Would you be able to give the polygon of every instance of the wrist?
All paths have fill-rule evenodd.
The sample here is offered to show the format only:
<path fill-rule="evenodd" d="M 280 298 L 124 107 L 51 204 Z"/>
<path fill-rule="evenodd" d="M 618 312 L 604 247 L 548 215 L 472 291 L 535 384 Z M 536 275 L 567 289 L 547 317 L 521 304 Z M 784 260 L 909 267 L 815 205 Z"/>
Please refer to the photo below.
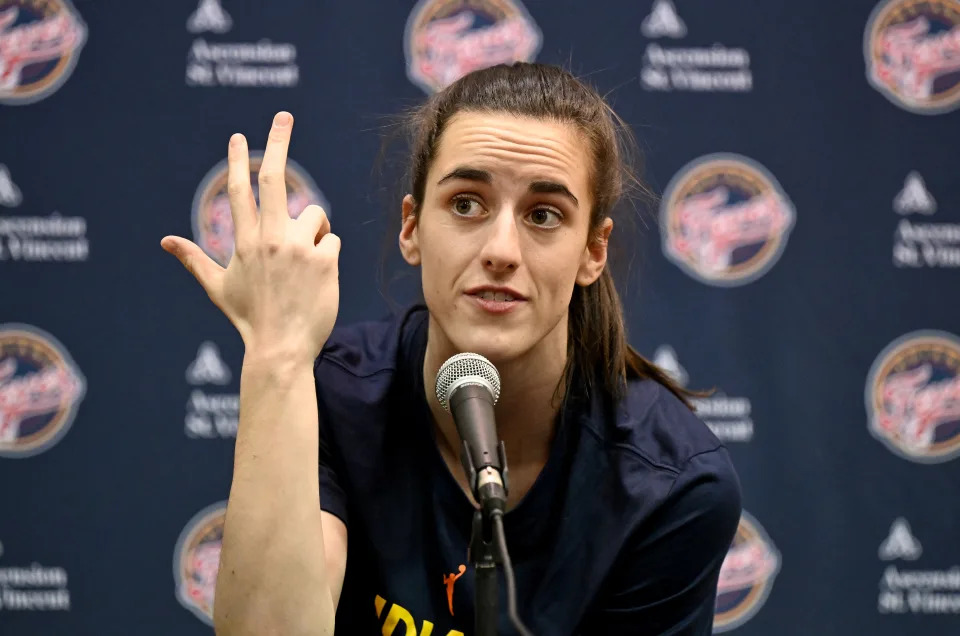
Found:
<path fill-rule="evenodd" d="M 315 362 L 315 358 L 306 347 L 269 347 L 261 346 L 251 347 L 245 347 L 243 362 L 243 367 L 245 371 L 287 374 L 308 370 L 312 371 Z"/>

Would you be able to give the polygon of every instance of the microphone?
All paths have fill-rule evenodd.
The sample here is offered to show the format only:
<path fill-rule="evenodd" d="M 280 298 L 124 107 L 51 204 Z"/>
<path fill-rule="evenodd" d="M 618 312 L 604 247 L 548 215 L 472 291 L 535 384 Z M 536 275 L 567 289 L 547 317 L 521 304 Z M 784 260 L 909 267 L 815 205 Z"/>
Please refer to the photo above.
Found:
<path fill-rule="evenodd" d="M 475 635 L 480 636 L 497 635 L 498 615 L 497 565 L 502 564 L 507 590 L 508 615 L 512 624 L 522 636 L 532 636 L 522 623 L 517 612 L 515 579 L 507 545 L 503 519 L 506 509 L 508 486 L 506 454 L 503 442 L 497 440 L 494 412 L 494 406 L 500 394 L 500 377 L 494 365 L 484 357 L 475 353 L 460 353 L 449 358 L 439 369 L 436 379 L 436 395 L 442 407 L 452 414 L 461 442 L 461 461 L 473 494 L 482 509 L 474 511 L 472 530 L 468 556 L 475 568 Z"/>
<path fill-rule="evenodd" d="M 439 369 L 436 379 L 436 395 L 442 407 L 452 414 L 462 445 L 460 459 L 475 499 L 487 513 L 494 509 L 505 510 L 508 486 L 506 457 L 503 443 L 497 440 L 494 412 L 494 406 L 500 394 L 500 377 L 494 365 L 484 357 L 475 353 L 460 353 L 449 358 Z"/>

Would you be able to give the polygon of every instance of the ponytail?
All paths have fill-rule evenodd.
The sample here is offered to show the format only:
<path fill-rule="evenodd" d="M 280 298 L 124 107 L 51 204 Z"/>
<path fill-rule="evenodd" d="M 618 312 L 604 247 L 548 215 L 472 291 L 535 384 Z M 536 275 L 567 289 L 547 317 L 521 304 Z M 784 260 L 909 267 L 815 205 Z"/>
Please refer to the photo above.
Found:
<path fill-rule="evenodd" d="M 595 381 L 600 381 L 604 390 L 616 400 L 623 398 L 628 378 L 650 379 L 662 385 L 693 411 L 692 405 L 688 398 L 703 395 L 688 390 L 681 386 L 664 371 L 637 352 L 627 341 L 622 304 L 610 271 L 605 268 L 598 280 L 586 287 L 575 286 L 568 313 L 568 357 L 562 387 L 568 387 L 574 368 L 582 370 L 588 391 L 593 391 Z"/>

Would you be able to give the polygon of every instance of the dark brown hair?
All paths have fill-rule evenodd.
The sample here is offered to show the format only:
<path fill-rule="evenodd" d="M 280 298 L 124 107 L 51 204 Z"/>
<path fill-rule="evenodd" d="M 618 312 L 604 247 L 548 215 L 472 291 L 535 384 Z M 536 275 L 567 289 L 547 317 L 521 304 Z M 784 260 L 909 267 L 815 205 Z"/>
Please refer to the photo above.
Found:
<path fill-rule="evenodd" d="M 651 192 L 634 173 L 631 158 L 640 156 L 627 126 L 594 89 L 559 67 L 533 63 L 516 63 L 509 65 L 498 65 L 469 73 L 406 114 L 403 119 L 411 150 L 406 186 L 419 206 L 424 199 L 427 175 L 446 125 L 455 114 L 462 112 L 501 113 L 572 123 L 582 132 L 592 152 L 590 178 L 593 206 L 590 215 L 588 240 L 600 240 L 598 231 L 624 195 L 636 193 L 649 198 Z M 664 371 L 642 356 L 628 344 L 622 304 L 609 267 L 605 267 L 600 277 L 589 286 L 575 286 L 569 308 L 568 325 L 568 355 L 565 369 L 555 397 L 563 396 L 575 369 L 581 370 L 588 392 L 598 380 L 605 391 L 615 399 L 623 397 L 627 378 L 649 378 L 661 384 L 689 406 L 688 397 L 700 395 L 678 385 Z"/>

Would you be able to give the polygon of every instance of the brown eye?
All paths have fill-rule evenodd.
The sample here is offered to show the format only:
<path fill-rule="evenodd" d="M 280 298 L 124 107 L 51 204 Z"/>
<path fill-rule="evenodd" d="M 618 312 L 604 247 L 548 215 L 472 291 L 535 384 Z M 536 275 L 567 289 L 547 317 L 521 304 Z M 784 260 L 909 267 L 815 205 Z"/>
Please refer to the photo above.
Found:
<path fill-rule="evenodd" d="M 534 210 L 530 214 L 530 222 L 537 227 L 546 228 L 554 228 L 559 226 L 562 219 L 562 216 L 556 211 L 546 208 L 539 208 Z M 557 219 L 556 221 L 551 221 L 551 215 Z"/>
<path fill-rule="evenodd" d="M 474 215 L 480 211 L 475 209 L 480 207 L 480 203 L 468 197 L 455 197 L 452 202 L 452 208 L 455 214 L 459 216 L 476 216 Z"/>

